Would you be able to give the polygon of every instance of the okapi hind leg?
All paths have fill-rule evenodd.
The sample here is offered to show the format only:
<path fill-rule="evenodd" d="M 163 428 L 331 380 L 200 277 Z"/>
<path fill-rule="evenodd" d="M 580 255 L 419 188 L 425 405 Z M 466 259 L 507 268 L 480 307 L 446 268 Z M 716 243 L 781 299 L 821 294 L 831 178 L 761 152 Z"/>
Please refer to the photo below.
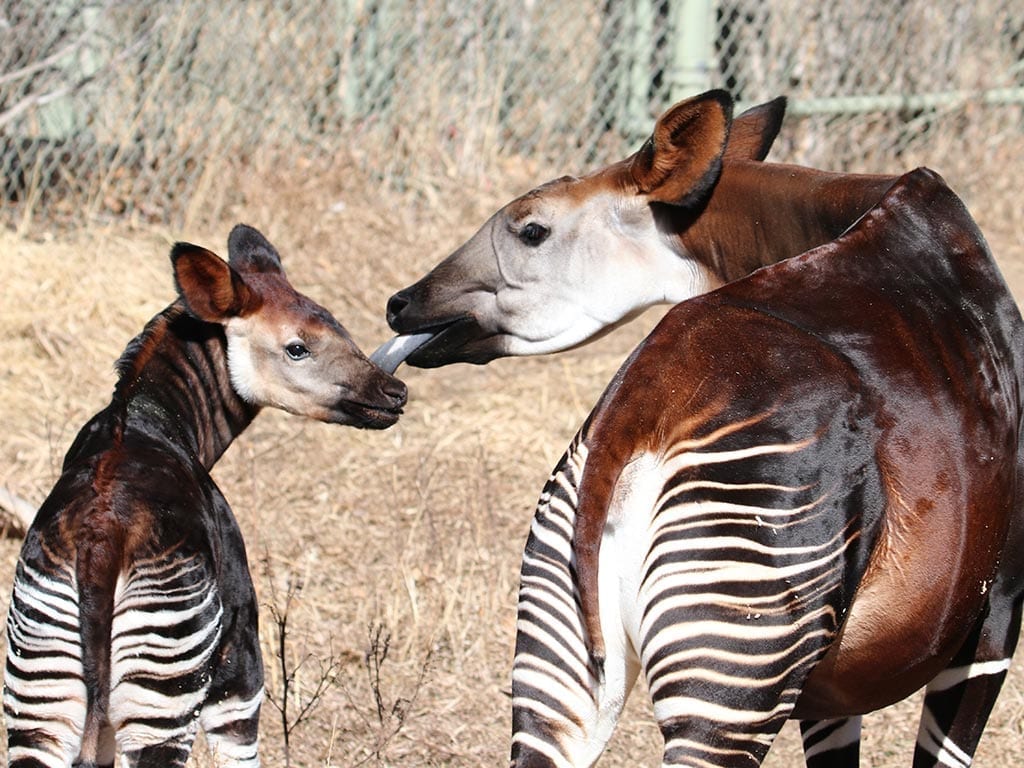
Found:
<path fill-rule="evenodd" d="M 638 659 L 615 605 L 619 593 L 615 585 L 619 573 L 614 562 L 602 561 L 602 594 L 612 599 L 603 606 L 602 623 L 606 654 L 602 668 L 597 670 L 588 650 L 575 579 L 571 540 L 575 519 L 576 488 L 586 453 L 579 433 L 546 485 L 536 510 L 522 561 L 515 651 L 512 675 L 512 724 L 511 765 L 515 768 L 583 768 L 596 763 L 613 731 L 640 669 Z M 604 553 L 615 552 L 615 546 L 605 546 Z"/>
<path fill-rule="evenodd" d="M 223 507 L 219 517 L 223 522 L 220 533 L 224 567 L 221 573 L 223 610 L 223 629 L 220 643 L 211 660 L 211 680 L 205 701 L 199 715 L 199 725 L 205 734 L 214 765 L 220 768 L 257 768 L 260 764 L 258 749 L 258 729 L 260 710 L 264 695 L 264 675 L 258 631 L 258 605 L 248 566 L 244 541 L 225 501 L 219 495 L 215 502 Z"/>
<path fill-rule="evenodd" d="M 133 768 L 185 768 L 195 739 L 195 731 L 191 730 L 186 733 L 167 740 L 158 744 L 147 746 L 137 750 L 125 751 L 123 755 L 125 764 Z"/>
<path fill-rule="evenodd" d="M 177 714 L 157 715 L 151 719 L 139 718 L 117 727 L 117 740 L 121 755 L 121 768 L 185 768 L 190 756 L 198 730 L 198 719 L 191 711 Z M 161 741 L 156 738 L 161 731 L 167 735 Z"/>
<path fill-rule="evenodd" d="M 989 612 L 977 621 L 977 625 L 949 665 L 928 684 L 915 748 L 913 764 L 914 768 L 939 765 L 954 768 L 966 768 L 972 764 L 973 757 L 1008 670 L 1021 625 L 1021 603 L 1019 599 L 1000 598 L 998 580 L 992 589 Z"/>
<path fill-rule="evenodd" d="M 263 697 L 262 687 L 255 694 L 247 699 L 235 697 L 204 707 L 201 722 L 214 765 L 223 768 L 257 768 L 260 764 L 258 730 L 260 709 Z"/>
<path fill-rule="evenodd" d="M 7 709 L 7 756 L 9 768 L 46 768 L 50 766 L 60 766 L 77 765 L 73 760 L 79 751 L 81 728 L 77 723 L 65 722 L 59 717 L 44 717 L 38 721 L 35 727 L 29 727 L 21 717 L 28 718 L 30 714 L 23 710 L 15 710 Z"/>
<path fill-rule="evenodd" d="M 11 768 L 38 768 L 42 766 L 69 766 L 80 752 L 87 716 L 87 691 L 83 681 L 80 644 L 76 630 L 79 612 L 73 570 L 61 563 L 52 561 L 45 552 L 34 558 L 26 553 L 18 563 L 7 621 L 7 649 L 3 701 L 7 732 L 7 759 Z M 25 547 L 34 539 L 30 533 Z"/>
<path fill-rule="evenodd" d="M 787 719 L 784 714 L 763 723 L 755 730 L 725 727 L 713 717 L 690 715 L 670 720 L 661 720 L 659 724 L 665 743 L 662 767 L 695 765 L 716 766 L 723 768 L 739 768 L 743 766 L 761 766 L 776 736 Z"/>
<path fill-rule="evenodd" d="M 828 720 L 800 720 L 800 727 L 806 764 L 808 768 L 858 768 L 860 761 L 860 742 L 862 717 L 857 717 Z"/>

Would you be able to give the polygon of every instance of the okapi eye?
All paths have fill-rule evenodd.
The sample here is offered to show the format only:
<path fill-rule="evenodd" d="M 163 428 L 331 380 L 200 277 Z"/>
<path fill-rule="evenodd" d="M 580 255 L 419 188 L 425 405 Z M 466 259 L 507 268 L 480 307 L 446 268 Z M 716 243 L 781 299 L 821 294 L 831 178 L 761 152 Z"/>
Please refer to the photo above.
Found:
<path fill-rule="evenodd" d="M 533 222 L 529 222 L 520 230 L 519 235 L 520 240 L 527 246 L 536 246 L 542 243 L 548 237 L 550 230 L 546 227 L 540 224 Z"/>
<path fill-rule="evenodd" d="M 292 342 L 285 347 L 286 354 L 293 360 L 300 360 L 309 357 L 310 353 L 309 349 L 302 343 L 298 342 Z"/>

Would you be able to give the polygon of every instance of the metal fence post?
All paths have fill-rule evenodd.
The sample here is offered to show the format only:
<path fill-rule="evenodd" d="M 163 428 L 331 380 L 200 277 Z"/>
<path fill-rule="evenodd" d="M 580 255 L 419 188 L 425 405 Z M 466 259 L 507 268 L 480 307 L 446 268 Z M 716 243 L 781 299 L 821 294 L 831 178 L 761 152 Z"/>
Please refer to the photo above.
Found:
<path fill-rule="evenodd" d="M 635 0 L 631 5 L 630 22 L 627 27 L 631 32 L 629 66 L 625 76 L 628 80 L 626 112 L 628 116 L 625 128 L 626 135 L 641 137 L 645 136 L 650 123 L 650 108 L 649 104 L 655 41 L 654 23 L 655 11 L 652 0 Z"/>
<path fill-rule="evenodd" d="M 714 16 L 716 0 L 682 0 L 670 4 L 675 44 L 671 50 L 668 70 L 669 94 L 673 102 L 710 88 L 714 66 Z"/>

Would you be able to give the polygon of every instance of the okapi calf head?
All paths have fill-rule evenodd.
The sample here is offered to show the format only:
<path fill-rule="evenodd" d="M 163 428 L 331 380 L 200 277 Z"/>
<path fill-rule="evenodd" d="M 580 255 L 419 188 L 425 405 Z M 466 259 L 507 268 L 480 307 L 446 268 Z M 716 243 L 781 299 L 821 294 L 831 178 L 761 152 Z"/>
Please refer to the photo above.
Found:
<path fill-rule="evenodd" d="M 171 253 L 178 290 L 189 311 L 201 320 L 224 326 L 228 345 L 228 364 L 233 386 L 242 398 L 256 406 L 269 406 L 325 422 L 377 429 L 395 424 L 408 395 L 404 384 L 370 362 L 330 312 L 293 288 L 286 277 L 277 251 L 256 229 L 239 224 L 228 237 L 229 258 L 227 262 L 201 247 L 178 243 Z"/>

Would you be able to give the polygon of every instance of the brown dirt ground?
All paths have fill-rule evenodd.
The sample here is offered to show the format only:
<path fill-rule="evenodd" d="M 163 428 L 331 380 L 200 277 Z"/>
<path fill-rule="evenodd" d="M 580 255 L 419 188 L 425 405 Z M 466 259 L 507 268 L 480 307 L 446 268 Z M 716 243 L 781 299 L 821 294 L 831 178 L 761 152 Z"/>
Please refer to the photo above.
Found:
<path fill-rule="evenodd" d="M 519 560 L 537 496 L 548 473 L 609 378 L 661 312 L 654 312 L 591 346 L 563 355 L 426 371 L 401 368 L 412 397 L 402 422 L 387 432 L 363 432 L 311 423 L 268 411 L 232 447 L 213 472 L 242 524 L 263 610 L 261 627 L 270 697 L 280 700 L 282 680 L 273 610 L 282 611 L 290 583 L 300 587 L 290 605 L 286 658 L 297 679 L 290 703 L 292 719 L 321 679 L 328 683 L 323 696 L 290 731 L 291 763 L 296 766 L 504 766 L 510 728 L 509 681 Z M 276 180 L 245 192 L 246 204 L 220 225 L 189 233 L 118 225 L 26 239 L 0 232 L 0 420 L 7 432 L 0 448 L 0 484 L 36 504 L 42 502 L 75 431 L 110 397 L 115 359 L 145 321 L 174 297 L 167 255 L 172 240 L 189 239 L 219 250 L 234 219 L 257 225 L 277 244 L 294 283 L 332 309 L 367 351 L 389 336 L 382 316 L 385 299 L 465 239 L 515 188 L 452 191 L 420 205 L 380 192 L 353 173 L 338 171 L 285 185 Z M 977 754 L 979 766 L 1024 765 L 1024 672 L 1013 670 Z M 864 764 L 881 768 L 909 764 L 919 707 L 916 697 L 865 719 Z M 660 741 L 644 691 L 637 689 L 601 766 L 659 765 Z M 975 209 L 1017 297 L 1024 297 L 1024 225 L 991 220 Z M 270 702 L 263 710 L 263 764 L 284 765 L 282 717 Z M 775 745 L 767 766 L 800 765 L 796 728 L 790 724 Z M 9 584 L 19 545 L 17 537 L 0 538 L 0 584 Z M 374 651 L 373 636 L 390 638 L 386 653 Z M 197 767 L 211 764 L 200 746 L 192 760 Z M 374 684 L 366 659 L 382 661 Z M 0 590 L 0 609 L 6 612 L 7 586 Z"/>

